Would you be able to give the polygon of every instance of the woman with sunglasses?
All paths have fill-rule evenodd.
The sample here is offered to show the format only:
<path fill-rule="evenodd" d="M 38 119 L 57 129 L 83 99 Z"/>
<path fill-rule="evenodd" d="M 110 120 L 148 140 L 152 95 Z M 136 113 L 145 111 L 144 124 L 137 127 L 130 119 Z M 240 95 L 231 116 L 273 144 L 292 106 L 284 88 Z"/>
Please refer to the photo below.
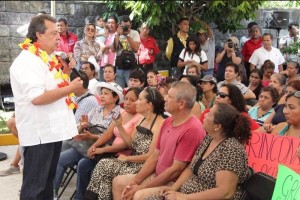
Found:
<path fill-rule="evenodd" d="M 119 145 L 118 148 L 123 149 L 128 148 L 132 150 L 131 155 L 125 156 L 121 155 L 117 158 L 106 158 L 99 161 L 94 170 L 87 191 L 85 195 L 85 199 L 104 199 L 102 200 L 112 199 L 112 182 L 113 178 L 119 175 L 133 174 L 138 172 L 149 155 L 154 151 L 160 130 L 161 127 L 164 121 L 162 115 L 164 111 L 164 100 L 159 91 L 152 87 L 146 87 L 140 94 L 138 99 L 135 104 L 137 112 L 144 116 L 144 117 L 136 128 L 136 130 L 130 137 L 122 131 L 122 127 L 120 127 L 123 118 L 119 118 L 115 120 L 115 125 L 119 128 L 121 136 L 124 141 L 124 145 Z"/>
<path fill-rule="evenodd" d="M 98 63 L 101 57 L 100 45 L 95 41 L 95 36 L 96 28 L 95 24 L 88 23 L 90 24 L 86 24 L 84 28 L 84 35 L 83 39 L 77 42 L 76 43 L 74 47 L 74 57 L 77 62 L 83 61 L 87 61 L 90 57 L 90 56 L 94 56 Z"/>
<path fill-rule="evenodd" d="M 222 103 L 226 104 L 230 104 L 234 107 L 243 115 L 250 121 L 251 126 L 251 130 L 255 130 L 259 128 L 260 127 L 257 122 L 254 121 L 248 114 L 246 108 L 246 104 L 242 94 L 240 90 L 237 86 L 230 84 L 223 84 L 217 93 L 217 98 L 216 96 L 215 104 Z M 201 115 L 200 117 L 200 121 L 203 123 L 204 118 L 207 113 L 209 113 L 210 109 L 206 109 Z"/>

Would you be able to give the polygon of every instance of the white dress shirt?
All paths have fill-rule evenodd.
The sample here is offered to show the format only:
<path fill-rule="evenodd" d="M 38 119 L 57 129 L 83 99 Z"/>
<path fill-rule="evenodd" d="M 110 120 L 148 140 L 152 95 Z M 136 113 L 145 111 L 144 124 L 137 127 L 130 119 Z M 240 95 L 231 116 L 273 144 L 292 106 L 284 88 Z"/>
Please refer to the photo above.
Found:
<path fill-rule="evenodd" d="M 61 82 L 61 79 L 54 79 L 54 70 L 50 72 L 48 65 L 43 62 L 40 58 L 26 50 L 23 50 L 15 60 L 10 68 L 10 74 L 11 84 L 14 96 L 15 104 L 16 125 L 18 130 L 19 141 L 21 146 L 31 146 L 40 144 L 56 142 L 69 139 L 78 134 L 75 120 L 73 112 L 67 105 L 65 101 L 66 98 L 62 98 L 52 103 L 44 105 L 33 105 L 32 100 L 43 94 L 45 90 L 51 90 L 57 88 L 57 84 Z"/>

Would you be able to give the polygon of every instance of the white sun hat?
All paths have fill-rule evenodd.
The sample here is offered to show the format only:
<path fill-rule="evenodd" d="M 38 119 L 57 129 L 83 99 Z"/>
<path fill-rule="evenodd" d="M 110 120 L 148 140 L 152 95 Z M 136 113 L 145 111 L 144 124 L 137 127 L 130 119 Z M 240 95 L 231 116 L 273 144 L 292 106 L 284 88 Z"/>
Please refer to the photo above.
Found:
<path fill-rule="evenodd" d="M 117 84 L 113 82 L 108 82 L 110 83 L 104 82 L 98 82 L 96 85 L 96 92 L 99 97 L 101 93 L 101 89 L 104 88 L 106 88 L 110 90 L 116 92 L 119 97 L 119 104 L 123 102 L 124 100 L 123 90 L 122 87 Z"/>

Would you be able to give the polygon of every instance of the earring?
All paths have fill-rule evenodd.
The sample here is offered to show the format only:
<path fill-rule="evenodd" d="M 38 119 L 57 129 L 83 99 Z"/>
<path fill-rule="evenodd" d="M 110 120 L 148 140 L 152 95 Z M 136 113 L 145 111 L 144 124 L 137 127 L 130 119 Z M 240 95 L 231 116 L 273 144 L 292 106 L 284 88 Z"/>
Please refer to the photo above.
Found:
<path fill-rule="evenodd" d="M 213 129 L 216 131 L 217 131 L 217 128 Z"/>

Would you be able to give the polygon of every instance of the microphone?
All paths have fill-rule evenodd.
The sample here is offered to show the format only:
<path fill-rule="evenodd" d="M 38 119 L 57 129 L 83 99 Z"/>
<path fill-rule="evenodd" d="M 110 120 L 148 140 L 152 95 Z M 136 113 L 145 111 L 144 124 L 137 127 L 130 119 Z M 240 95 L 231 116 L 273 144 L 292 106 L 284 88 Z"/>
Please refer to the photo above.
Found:
<path fill-rule="evenodd" d="M 59 56 L 60 57 L 64 60 L 65 60 L 68 65 L 70 63 L 70 61 L 67 54 L 65 52 L 61 51 L 55 51 L 55 55 Z M 82 78 L 79 72 L 74 68 L 71 69 L 72 71 L 76 76 L 81 78 L 82 80 Z"/>

